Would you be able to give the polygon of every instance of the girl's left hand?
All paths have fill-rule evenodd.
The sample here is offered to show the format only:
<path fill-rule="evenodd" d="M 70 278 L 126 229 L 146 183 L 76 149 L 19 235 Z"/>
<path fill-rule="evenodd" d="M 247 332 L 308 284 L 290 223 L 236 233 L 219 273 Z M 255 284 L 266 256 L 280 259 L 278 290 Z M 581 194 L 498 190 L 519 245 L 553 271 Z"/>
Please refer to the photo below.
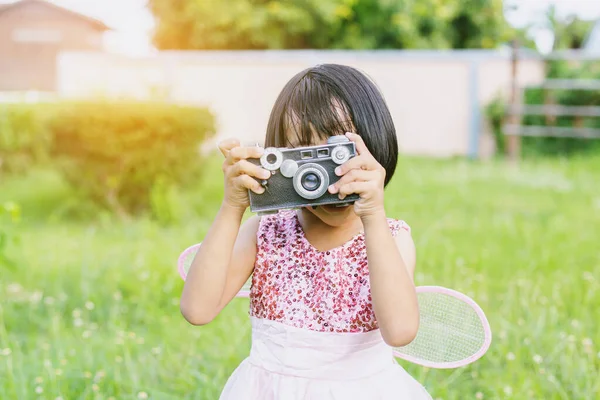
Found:
<path fill-rule="evenodd" d="M 337 182 L 329 186 L 329 192 L 333 194 L 337 193 L 341 199 L 356 192 L 361 198 L 354 203 L 354 210 L 357 215 L 362 218 L 384 213 L 384 184 L 386 173 L 385 169 L 381 166 L 371 154 L 360 136 L 353 133 L 346 133 L 346 136 L 355 143 L 357 155 L 336 168 L 335 172 L 337 176 L 342 176 Z"/>

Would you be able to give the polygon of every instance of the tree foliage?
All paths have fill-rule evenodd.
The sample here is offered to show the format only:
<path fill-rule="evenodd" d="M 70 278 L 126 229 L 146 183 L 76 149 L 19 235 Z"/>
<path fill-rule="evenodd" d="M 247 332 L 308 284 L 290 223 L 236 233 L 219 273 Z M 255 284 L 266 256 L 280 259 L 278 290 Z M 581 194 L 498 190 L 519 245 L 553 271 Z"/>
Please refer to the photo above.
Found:
<path fill-rule="evenodd" d="M 504 18 L 502 0 L 300 0 L 288 1 L 242 0 L 213 1 L 197 0 L 149 0 L 149 6 L 156 19 L 157 25 L 153 40 L 158 49 L 339 49 L 484 48 L 493 48 L 511 38 L 512 32 Z"/>
<path fill-rule="evenodd" d="M 558 15 L 555 6 L 551 6 L 547 14 L 547 24 L 554 34 L 554 40 L 552 50 L 581 49 L 587 36 L 590 32 L 595 22 L 591 20 L 583 20 L 575 15 L 569 15 L 565 18 L 561 19 Z"/>

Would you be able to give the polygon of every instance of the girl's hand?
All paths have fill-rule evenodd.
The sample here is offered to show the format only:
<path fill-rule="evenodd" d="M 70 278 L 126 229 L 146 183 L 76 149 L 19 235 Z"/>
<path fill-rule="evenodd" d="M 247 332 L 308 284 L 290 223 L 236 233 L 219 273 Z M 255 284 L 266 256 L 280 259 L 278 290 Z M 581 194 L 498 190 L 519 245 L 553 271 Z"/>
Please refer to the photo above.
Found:
<path fill-rule="evenodd" d="M 260 179 L 266 179 L 271 176 L 270 172 L 257 165 L 251 163 L 246 159 L 251 158 L 260 158 L 265 149 L 258 147 L 241 147 L 239 141 L 235 139 L 228 139 L 219 143 L 218 147 L 225 158 L 222 167 L 225 179 L 224 192 L 225 190 L 224 203 L 228 206 L 243 212 L 249 205 L 248 189 L 260 195 L 265 190 L 255 178 Z"/>
<path fill-rule="evenodd" d="M 346 136 L 355 143 L 357 155 L 335 169 L 337 176 L 342 176 L 338 181 L 329 187 L 329 192 L 333 194 L 338 193 L 340 200 L 353 193 L 359 194 L 360 198 L 354 204 L 354 210 L 357 215 L 363 219 L 374 215 L 385 214 L 384 205 L 384 184 L 386 173 L 385 169 L 380 165 L 370 153 L 361 137 L 353 133 L 346 133 Z"/>

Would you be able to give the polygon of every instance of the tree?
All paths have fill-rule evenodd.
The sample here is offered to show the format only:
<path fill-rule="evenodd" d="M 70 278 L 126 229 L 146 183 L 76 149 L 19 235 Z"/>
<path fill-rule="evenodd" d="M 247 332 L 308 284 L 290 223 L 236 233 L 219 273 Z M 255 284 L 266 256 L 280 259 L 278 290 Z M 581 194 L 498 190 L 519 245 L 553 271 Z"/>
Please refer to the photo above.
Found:
<path fill-rule="evenodd" d="M 580 49 L 583 45 L 583 43 L 590 32 L 594 24 L 594 21 L 581 19 L 575 15 L 569 15 L 562 20 L 558 15 L 554 5 L 549 8 L 547 15 L 547 24 L 554 34 L 553 51 L 559 50 Z"/>
<path fill-rule="evenodd" d="M 504 19 L 502 0 L 301 0 L 289 1 L 243 0 L 212 1 L 200 0 L 149 0 L 149 6 L 156 19 L 157 27 L 153 39 L 155 45 L 160 49 L 307 49 L 396 49 L 429 48 L 443 49 L 456 48 L 493 48 L 511 38 L 514 33 Z"/>

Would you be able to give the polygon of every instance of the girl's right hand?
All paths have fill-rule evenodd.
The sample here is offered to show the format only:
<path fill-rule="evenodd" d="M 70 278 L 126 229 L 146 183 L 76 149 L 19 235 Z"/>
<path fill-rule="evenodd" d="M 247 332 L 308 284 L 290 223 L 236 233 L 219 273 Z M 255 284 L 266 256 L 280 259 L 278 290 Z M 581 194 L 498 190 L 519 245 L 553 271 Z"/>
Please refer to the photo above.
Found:
<path fill-rule="evenodd" d="M 255 193 L 260 194 L 266 191 L 256 179 L 268 179 L 272 174 L 267 170 L 246 160 L 249 158 L 260 158 L 265 150 L 260 147 L 241 147 L 240 142 L 236 139 L 227 139 L 219 143 L 218 147 L 225 158 L 222 168 L 224 174 L 225 182 L 224 189 L 225 193 L 224 202 L 230 207 L 245 211 L 249 204 L 248 190 L 252 190 Z"/>

